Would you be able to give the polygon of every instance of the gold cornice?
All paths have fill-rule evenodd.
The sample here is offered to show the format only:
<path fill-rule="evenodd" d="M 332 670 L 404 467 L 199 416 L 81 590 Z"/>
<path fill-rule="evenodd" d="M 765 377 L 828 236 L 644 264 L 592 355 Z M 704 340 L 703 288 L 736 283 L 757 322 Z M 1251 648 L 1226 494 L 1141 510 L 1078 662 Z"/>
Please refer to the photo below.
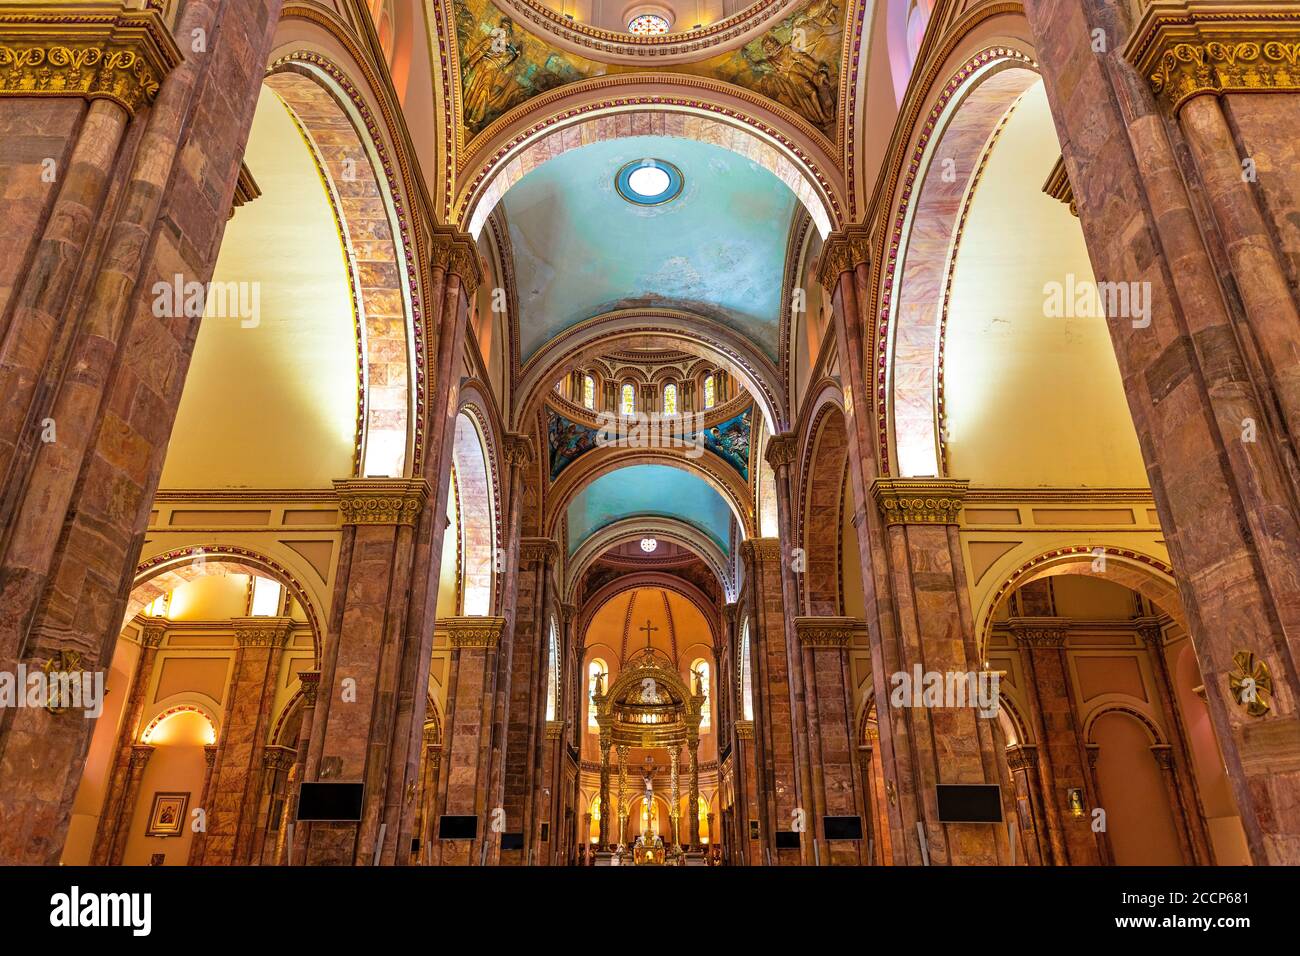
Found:
<path fill-rule="evenodd" d="M 1123 55 L 1150 84 L 1154 91 L 1176 114 L 1190 98 L 1203 94 L 1219 95 L 1226 92 L 1300 92 L 1300 2 L 1250 3 L 1203 2 L 1199 0 L 1151 0 L 1135 27 Z"/>
<path fill-rule="evenodd" d="M 742 555 L 754 560 L 779 560 L 781 556 L 781 548 L 779 539 L 771 537 L 763 538 L 750 538 L 743 541 L 741 545 Z"/>
<path fill-rule="evenodd" d="M 1065 165 L 1063 155 L 1057 159 L 1042 188 L 1044 193 L 1054 199 L 1066 204 L 1071 214 L 1078 218 L 1077 205 Z"/>
<path fill-rule="evenodd" d="M 859 264 L 870 262 L 871 240 L 870 228 L 864 225 L 851 225 L 842 230 L 833 232 L 827 237 L 822 250 L 818 267 L 818 278 L 823 287 L 833 291 L 841 274 L 851 271 Z"/>
<path fill-rule="evenodd" d="M 166 74 L 184 60 L 157 9 L 124 10 L 120 3 L 74 4 L 0 4 L 0 96 L 57 96 L 112 100 L 132 115 L 153 101 Z"/>
<path fill-rule="evenodd" d="M 505 624 L 505 617 L 464 616 L 437 620 L 436 626 L 447 633 L 450 645 L 453 649 L 466 648 L 496 648 L 499 644 Z"/>
<path fill-rule="evenodd" d="M 429 485 L 425 479 L 355 478 L 334 480 L 334 487 L 338 500 L 341 523 L 345 525 L 415 525 L 429 495 Z"/>
<path fill-rule="evenodd" d="M 852 645 L 855 631 L 860 623 L 853 618 L 834 616 L 818 616 L 814 617 L 794 617 L 796 634 L 802 646 L 845 649 Z"/>
<path fill-rule="evenodd" d="M 965 480 L 926 478 L 876 478 L 872 485 L 873 496 L 887 524 L 956 524 L 969 483 Z"/>
<path fill-rule="evenodd" d="M 285 646 L 294 626 L 294 621 L 287 617 L 259 617 L 234 618 L 231 622 L 234 629 L 236 641 L 240 647 L 266 647 L 277 648 Z"/>

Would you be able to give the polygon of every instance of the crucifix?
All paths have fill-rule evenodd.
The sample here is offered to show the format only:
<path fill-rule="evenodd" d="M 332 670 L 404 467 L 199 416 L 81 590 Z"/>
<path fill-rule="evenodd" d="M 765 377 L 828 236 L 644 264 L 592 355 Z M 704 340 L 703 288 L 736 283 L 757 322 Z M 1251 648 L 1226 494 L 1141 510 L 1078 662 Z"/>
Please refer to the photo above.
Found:
<path fill-rule="evenodd" d="M 650 619 L 647 618 L 645 626 L 638 629 L 646 632 L 647 638 L 646 649 L 651 650 L 651 632 L 659 630 L 657 629 L 659 628 L 651 626 Z"/>

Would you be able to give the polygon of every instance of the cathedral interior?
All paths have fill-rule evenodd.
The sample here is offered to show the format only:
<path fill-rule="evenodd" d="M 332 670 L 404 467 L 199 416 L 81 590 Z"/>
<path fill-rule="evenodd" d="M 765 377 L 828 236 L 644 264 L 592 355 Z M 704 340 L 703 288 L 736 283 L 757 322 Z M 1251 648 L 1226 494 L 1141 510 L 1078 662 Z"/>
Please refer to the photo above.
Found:
<path fill-rule="evenodd" d="M 0 4 L 0 864 L 50 866 L 1256 866 L 1300 863 L 1300 3 L 1127 0 L 85 0 Z"/>

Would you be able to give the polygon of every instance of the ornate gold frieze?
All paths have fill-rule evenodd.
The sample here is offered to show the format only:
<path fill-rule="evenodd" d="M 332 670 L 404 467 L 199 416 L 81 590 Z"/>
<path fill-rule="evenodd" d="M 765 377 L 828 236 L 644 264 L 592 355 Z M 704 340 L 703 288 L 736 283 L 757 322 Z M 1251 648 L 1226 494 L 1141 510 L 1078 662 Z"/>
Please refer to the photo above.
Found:
<path fill-rule="evenodd" d="M 827 238 L 823 248 L 818 266 L 818 279 L 826 289 L 833 290 L 841 274 L 854 269 L 858 264 L 870 262 L 870 235 L 866 226 L 850 226 L 843 230 L 832 232 Z"/>
<path fill-rule="evenodd" d="M 240 647 L 284 647 L 295 623 L 289 617 L 267 617 L 259 616 L 232 619 L 236 640 Z"/>
<path fill-rule="evenodd" d="M 1068 634 L 1069 624 L 1064 618 L 1013 618 L 1008 623 L 1008 628 L 1019 646 L 1048 647 L 1062 647 Z"/>
<path fill-rule="evenodd" d="M 447 633 L 450 645 L 453 649 L 464 648 L 493 648 L 498 647 L 505 624 L 505 617 L 495 617 L 465 616 L 438 620 L 436 626 Z"/>
<path fill-rule="evenodd" d="M 854 618 L 845 617 L 817 616 L 819 617 L 795 617 L 794 622 L 798 639 L 802 646 L 845 649 L 852 645 L 855 627 L 858 623 Z"/>
<path fill-rule="evenodd" d="M 1231 92 L 1300 92 L 1300 4 L 1292 2 L 1240 3 L 1158 0 L 1147 5 L 1125 48 L 1125 56 L 1148 81 L 1155 93 L 1176 112 L 1190 99 L 1198 95 Z"/>
<path fill-rule="evenodd" d="M 279 745 L 267 745 L 263 752 L 263 768 L 274 771 L 288 771 L 294 764 L 296 757 L 296 751 L 292 748 Z"/>
<path fill-rule="evenodd" d="M 356 478 L 335 480 L 334 487 L 338 498 L 341 522 L 345 525 L 389 524 L 415 525 L 430 491 L 425 479 Z"/>
<path fill-rule="evenodd" d="M 120 3 L 92 3 L 63 5 L 47 3 L 0 5 L 0 96 L 55 96 L 111 99 L 131 114 L 153 101 L 166 74 L 184 59 L 156 9 L 124 10 Z"/>
<path fill-rule="evenodd" d="M 772 537 L 768 538 L 751 538 L 741 542 L 742 555 L 756 561 L 771 560 L 779 560 L 781 556 L 781 548 L 779 539 Z"/>
<path fill-rule="evenodd" d="M 877 478 L 872 484 L 872 493 L 887 524 L 956 524 L 969 483 L 965 480 L 939 479 Z"/>
<path fill-rule="evenodd" d="M 1057 159 L 1042 189 L 1045 194 L 1067 205 L 1071 214 L 1078 218 L 1077 205 L 1065 165 L 1063 155 Z"/>

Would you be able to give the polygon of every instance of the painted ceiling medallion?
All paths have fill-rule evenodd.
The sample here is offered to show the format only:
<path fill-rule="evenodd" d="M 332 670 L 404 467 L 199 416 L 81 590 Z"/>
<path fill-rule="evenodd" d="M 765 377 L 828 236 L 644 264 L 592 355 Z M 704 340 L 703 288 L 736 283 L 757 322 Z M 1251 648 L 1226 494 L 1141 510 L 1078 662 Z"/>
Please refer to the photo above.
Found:
<path fill-rule="evenodd" d="M 656 538 L 651 537 L 641 538 L 640 545 L 641 550 L 647 554 L 652 553 L 657 549 L 658 543 Z"/>
<path fill-rule="evenodd" d="M 662 160 L 647 158 L 628 163 L 620 168 L 615 178 L 615 185 L 620 196 L 632 203 L 649 206 L 664 204 L 676 198 L 682 191 L 684 180 L 680 170 L 672 164 Z"/>

